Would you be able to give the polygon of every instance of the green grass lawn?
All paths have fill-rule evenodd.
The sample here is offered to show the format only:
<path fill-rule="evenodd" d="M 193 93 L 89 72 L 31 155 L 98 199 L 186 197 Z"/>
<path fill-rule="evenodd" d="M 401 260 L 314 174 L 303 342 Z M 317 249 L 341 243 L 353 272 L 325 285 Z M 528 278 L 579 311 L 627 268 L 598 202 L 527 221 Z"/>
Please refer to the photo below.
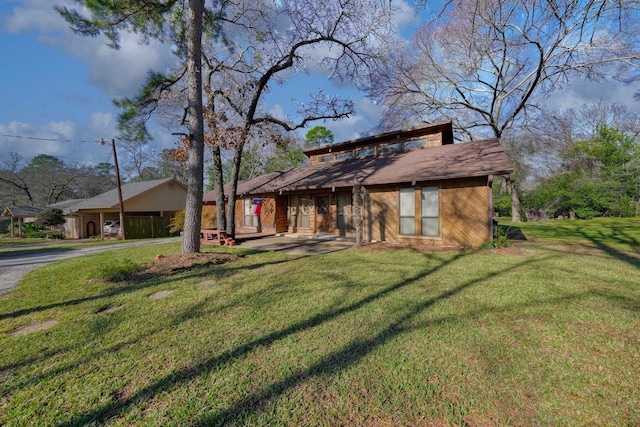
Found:
<path fill-rule="evenodd" d="M 439 425 L 551 425 L 606 426 L 639 425 L 640 414 L 640 219 L 563 221 L 522 224 L 517 231 L 526 238 L 505 249 L 465 252 L 423 252 L 409 249 L 349 250 L 310 258 L 227 249 L 241 256 L 237 261 L 148 280 L 117 280 L 159 254 L 178 254 L 179 243 L 126 249 L 58 262 L 29 273 L 16 291 L 0 301 L 0 425 Z M 49 321 L 50 329 L 15 335 L 16 330 Z M 174 291 L 163 299 L 147 298 L 160 291 Z M 222 251 L 226 248 L 210 246 L 204 249 Z"/>

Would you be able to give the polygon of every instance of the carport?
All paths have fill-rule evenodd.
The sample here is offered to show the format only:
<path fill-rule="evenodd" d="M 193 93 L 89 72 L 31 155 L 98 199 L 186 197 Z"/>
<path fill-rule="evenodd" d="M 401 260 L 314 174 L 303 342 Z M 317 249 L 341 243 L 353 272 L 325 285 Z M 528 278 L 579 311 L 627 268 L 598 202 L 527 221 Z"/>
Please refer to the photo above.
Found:
<path fill-rule="evenodd" d="M 37 215 L 45 208 L 32 206 L 9 206 L 4 209 L 3 216 L 11 218 L 11 223 L 10 227 L 11 231 L 11 237 L 20 237 L 22 234 L 22 225 L 26 222 L 35 222 Z M 15 236 L 15 224 L 17 221 L 18 236 Z"/>

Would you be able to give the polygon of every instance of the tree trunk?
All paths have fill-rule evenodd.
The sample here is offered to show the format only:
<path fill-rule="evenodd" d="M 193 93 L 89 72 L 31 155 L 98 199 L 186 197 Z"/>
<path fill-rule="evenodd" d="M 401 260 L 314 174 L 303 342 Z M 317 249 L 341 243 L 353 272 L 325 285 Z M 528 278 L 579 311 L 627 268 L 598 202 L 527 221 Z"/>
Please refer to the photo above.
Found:
<path fill-rule="evenodd" d="M 242 135 L 238 144 L 235 149 L 230 181 L 231 183 L 228 199 L 228 207 L 227 234 L 235 239 L 235 201 L 237 189 L 237 184 L 239 175 L 244 143 L 246 137 Z"/>
<path fill-rule="evenodd" d="M 216 204 L 217 226 L 218 230 L 227 230 L 226 211 L 224 189 L 224 184 L 222 164 L 221 151 L 220 147 L 217 144 L 212 147 L 213 157 L 214 179 L 215 179 L 214 188 L 216 195 Z"/>
<path fill-rule="evenodd" d="M 521 208 L 519 194 L 516 186 L 512 176 L 508 174 L 505 179 L 508 191 L 510 196 L 512 207 L 512 215 L 511 213 L 513 223 L 517 223 L 521 222 L 521 214 L 520 216 Z"/>
<path fill-rule="evenodd" d="M 188 188 L 186 202 L 184 232 L 182 246 L 182 254 L 200 252 L 200 236 L 203 190 L 204 136 L 202 95 L 201 55 L 202 21 L 204 6 L 204 0 L 189 0 L 189 5 L 187 27 L 187 70 L 188 86 L 187 90 L 189 122 L 189 131 L 187 173 Z"/>

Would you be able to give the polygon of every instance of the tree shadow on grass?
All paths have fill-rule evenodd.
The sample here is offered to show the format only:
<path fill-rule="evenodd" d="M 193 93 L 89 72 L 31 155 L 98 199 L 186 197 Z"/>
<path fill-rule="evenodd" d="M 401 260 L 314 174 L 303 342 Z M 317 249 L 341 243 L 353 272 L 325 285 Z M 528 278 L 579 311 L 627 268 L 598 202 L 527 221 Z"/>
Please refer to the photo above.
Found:
<path fill-rule="evenodd" d="M 596 247 L 615 259 L 625 262 L 640 270 L 640 256 L 637 255 L 640 250 L 640 242 L 628 233 L 623 228 L 617 227 L 611 227 L 611 233 L 607 234 L 600 229 L 595 235 L 580 231 L 583 238 L 593 243 Z M 628 246 L 634 253 L 623 251 L 613 247 L 609 242 L 613 242 L 618 244 Z"/>
<path fill-rule="evenodd" d="M 152 398 L 192 379 L 214 370 L 250 353 L 259 347 L 268 346 L 289 336 L 315 327 L 362 308 L 416 282 L 421 279 L 463 258 L 467 254 L 459 254 L 432 267 L 369 295 L 349 305 L 330 309 L 280 330 L 272 332 L 195 365 L 183 368 L 162 378 L 150 385 L 137 391 L 128 398 L 109 402 L 103 406 L 79 415 L 63 425 L 82 425 L 88 423 L 100 423 L 124 413 L 135 404 Z M 241 400 L 232 406 L 221 411 L 206 415 L 194 424 L 203 425 L 221 425 L 235 420 L 243 414 L 257 410 L 289 389 L 310 377 L 334 373 L 356 363 L 376 348 L 384 344 L 408 328 L 407 323 L 437 302 L 453 297 L 466 289 L 483 281 L 540 260 L 529 259 L 506 269 L 496 271 L 468 281 L 437 296 L 416 304 L 404 315 L 390 324 L 382 331 L 372 338 L 355 340 L 342 349 L 327 356 L 318 363 Z"/>
<path fill-rule="evenodd" d="M 497 228 L 499 235 L 504 235 L 507 239 L 511 240 L 524 241 L 528 240 L 526 236 L 519 227 L 512 225 L 498 225 Z"/>
<path fill-rule="evenodd" d="M 289 258 L 277 261 L 272 260 L 254 264 L 247 266 L 243 265 L 239 266 L 234 263 L 216 265 L 214 270 L 206 268 L 198 268 L 186 273 L 184 272 L 171 276 L 148 279 L 150 280 L 128 282 L 124 281 L 122 285 L 118 284 L 103 292 L 98 294 L 85 297 L 61 301 L 49 304 L 26 308 L 7 313 L 0 314 L 0 320 L 18 317 L 55 308 L 78 305 L 83 303 L 112 297 L 149 288 L 156 288 L 161 286 L 165 286 L 173 282 L 187 280 L 202 277 L 210 277 L 214 272 L 220 277 L 224 277 L 232 275 L 236 272 L 245 270 L 248 268 L 254 269 L 269 265 L 274 265 L 287 262 L 301 258 L 302 256 L 293 258 Z"/>

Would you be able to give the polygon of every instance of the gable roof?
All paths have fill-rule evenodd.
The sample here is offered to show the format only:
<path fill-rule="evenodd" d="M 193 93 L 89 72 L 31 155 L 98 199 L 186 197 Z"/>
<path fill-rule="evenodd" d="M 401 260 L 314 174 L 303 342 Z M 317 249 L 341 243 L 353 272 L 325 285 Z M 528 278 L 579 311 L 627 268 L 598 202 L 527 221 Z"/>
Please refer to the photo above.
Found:
<path fill-rule="evenodd" d="M 491 175 L 504 175 L 513 172 L 513 168 L 498 139 L 490 139 L 414 150 L 406 152 L 368 158 L 322 163 L 300 167 L 283 172 L 276 172 L 258 177 L 253 180 L 238 182 L 238 196 L 273 193 L 281 191 L 291 191 L 325 189 L 345 187 L 351 187 L 358 179 L 364 186 L 371 185 L 398 184 L 470 177 L 477 177 Z M 215 202 L 215 191 L 204 194 L 203 202 Z"/>
<path fill-rule="evenodd" d="M 36 217 L 41 211 L 46 209 L 42 207 L 28 206 L 8 206 L 3 211 L 2 215 L 6 217 Z"/>
<path fill-rule="evenodd" d="M 97 196 L 84 200 L 77 200 L 62 202 L 53 207 L 57 207 L 64 210 L 67 213 L 81 209 L 92 209 L 117 208 L 119 204 L 117 189 L 113 189 Z M 121 186 L 121 189 L 123 202 L 133 199 L 164 184 L 172 181 L 185 188 L 185 186 L 174 178 L 165 178 L 156 180 L 136 182 L 129 183 Z M 78 203 L 70 203 L 74 201 Z"/>

